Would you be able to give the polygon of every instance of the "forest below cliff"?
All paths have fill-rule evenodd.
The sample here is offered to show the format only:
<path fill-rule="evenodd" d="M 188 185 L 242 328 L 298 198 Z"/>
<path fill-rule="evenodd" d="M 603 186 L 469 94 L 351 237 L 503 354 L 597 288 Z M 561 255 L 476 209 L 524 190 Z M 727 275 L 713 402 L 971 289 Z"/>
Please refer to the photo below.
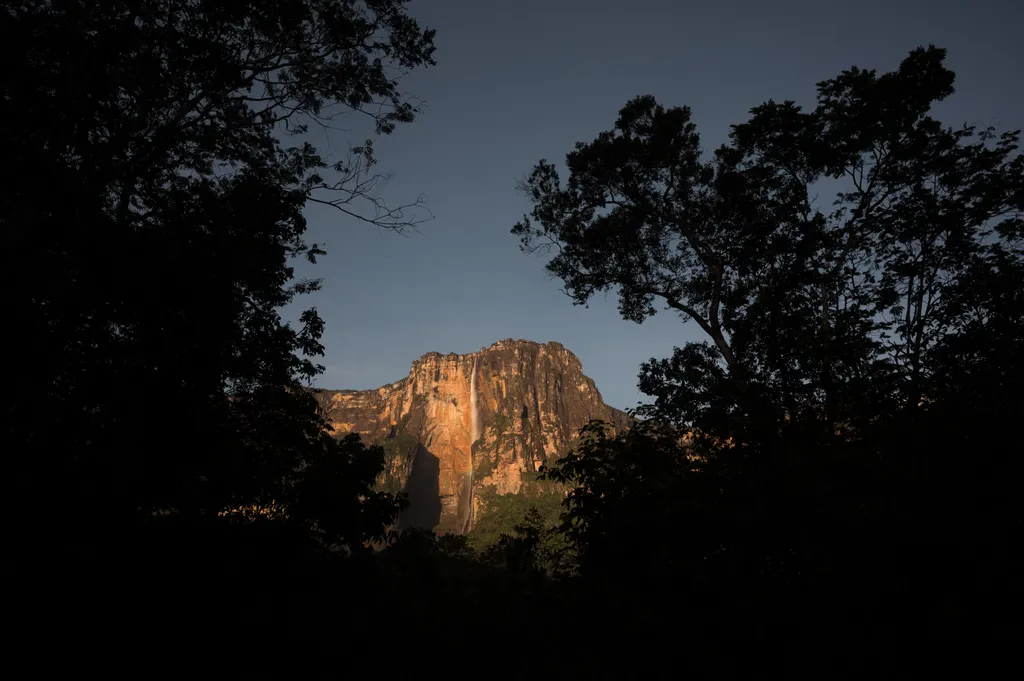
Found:
<path fill-rule="evenodd" d="M 1024 410 L 1024 170 L 1018 132 L 941 123 L 930 112 L 955 91 L 943 48 L 918 46 L 886 73 L 852 67 L 818 84 L 814 107 L 768 100 L 731 128 L 727 142 L 706 153 L 688 109 L 640 96 L 626 102 L 606 131 L 568 151 L 564 172 L 542 159 L 518 186 L 530 211 L 513 229 L 526 253 L 545 253 L 548 270 L 577 305 L 609 291 L 625 320 L 640 322 L 664 309 L 704 335 L 639 368 L 639 384 L 652 401 L 633 413 L 633 426 L 613 434 L 597 421 L 581 428 L 565 458 L 545 463 L 530 485 L 558 493 L 509 495 L 473 536 L 395 529 L 408 500 L 400 486 L 380 487 L 386 449 L 334 434 L 308 385 L 321 371 L 323 321 L 313 308 L 288 325 L 280 309 L 320 285 L 294 276 L 293 259 L 316 260 L 322 248 L 306 241 L 303 208 L 314 201 L 360 223 L 359 202 L 378 206 L 371 224 L 396 231 L 414 226 L 375 194 L 373 142 L 353 148 L 347 160 L 329 163 L 309 141 L 291 146 L 284 127 L 317 125 L 334 105 L 374 117 L 377 134 L 397 134 L 419 115 L 390 74 L 432 66 L 435 34 L 410 18 L 400 0 L 210 3 L 163 0 L 15 0 L 0 20 L 0 49 L 8 70 L 0 100 L 5 170 L 0 199 L 8 339 L 23 350 L 8 362 L 3 400 L 5 576 L 17 590 L 8 611 L 25 655 L 63 654 L 80 665 L 116 645 L 142 659 L 246 660 L 269 676 L 301 674 L 300 667 L 384 670 L 512 655 L 583 677 L 623 658 L 664 666 L 687 640 L 686 665 L 708 664 L 727 674 L 742 660 L 735 641 L 784 638 L 793 649 L 821 636 L 837 647 L 912 637 L 1021 636 L 1022 503 L 1017 425 Z M 826 200 L 813 200 L 825 186 L 841 188 Z"/>

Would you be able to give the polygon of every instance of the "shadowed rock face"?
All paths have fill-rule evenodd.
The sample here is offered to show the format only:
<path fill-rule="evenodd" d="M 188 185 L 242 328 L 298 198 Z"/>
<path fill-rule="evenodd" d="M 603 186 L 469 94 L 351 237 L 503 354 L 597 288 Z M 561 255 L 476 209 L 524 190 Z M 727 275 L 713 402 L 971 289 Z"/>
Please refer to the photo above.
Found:
<path fill-rule="evenodd" d="M 428 353 L 413 363 L 408 377 L 375 390 L 359 391 L 317 390 L 317 397 L 339 435 L 358 431 L 365 441 L 385 446 L 384 488 L 409 491 L 410 507 L 400 520 L 401 525 L 465 530 L 474 505 L 475 491 L 487 485 L 500 494 L 515 494 L 540 466 L 563 455 L 581 427 L 593 418 L 609 422 L 616 430 L 625 427 L 629 419 L 624 412 L 605 405 L 593 381 L 584 375 L 578 357 L 557 342 L 542 344 L 521 340 L 503 340 L 481 351 L 464 355 Z M 475 365 L 480 438 L 472 443 L 471 380 Z"/>

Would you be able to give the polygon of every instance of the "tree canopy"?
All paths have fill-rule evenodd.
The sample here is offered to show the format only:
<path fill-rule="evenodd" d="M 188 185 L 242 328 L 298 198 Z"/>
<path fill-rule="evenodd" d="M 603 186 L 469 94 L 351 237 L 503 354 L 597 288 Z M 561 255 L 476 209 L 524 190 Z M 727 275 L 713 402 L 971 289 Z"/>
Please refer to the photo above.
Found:
<path fill-rule="evenodd" d="M 414 119 L 419 110 L 399 88 L 403 73 L 432 64 L 434 31 L 422 28 L 405 11 L 406 0 L 204 2 L 193 0 L 118 0 L 107 2 L 19 0 L 2 11 L 0 51 L 10 68 L 0 98 L 5 176 L 0 201 L 4 288 L 11 293 L 6 315 L 16 350 L 2 409 L 5 444 L 16 473 L 5 497 L 10 515 L 33 517 L 59 537 L 64 528 L 105 528 L 169 517 L 198 522 L 235 507 L 279 508 L 329 543 L 356 545 L 382 535 L 399 502 L 371 490 L 383 457 L 355 441 L 335 442 L 305 386 L 316 373 L 323 322 L 313 308 L 303 313 L 297 327 L 282 321 L 281 307 L 319 286 L 318 280 L 296 280 L 292 264 L 298 256 L 313 260 L 324 251 L 304 240 L 303 206 L 314 201 L 338 208 L 339 216 L 399 230 L 417 222 L 416 204 L 393 208 L 377 194 L 372 139 L 354 146 L 346 159 L 330 163 L 302 134 L 312 125 L 329 126 L 342 115 L 369 117 L 380 135 Z"/>
<path fill-rule="evenodd" d="M 566 457 L 540 471 L 551 495 L 480 501 L 493 513 L 474 538 L 390 531 L 405 498 L 379 489 L 385 451 L 332 433 L 308 385 L 321 371 L 323 321 L 314 308 L 287 324 L 281 310 L 321 284 L 295 277 L 295 259 L 315 260 L 324 250 L 306 240 L 305 206 L 331 206 L 340 219 L 402 231 L 420 220 L 421 199 L 397 206 L 381 198 L 372 139 L 356 143 L 343 160 L 329 160 L 305 134 L 349 116 L 371 121 L 375 134 L 389 134 L 420 113 L 400 85 L 405 72 L 433 65 L 434 35 L 407 14 L 407 0 L 110 0 L 16 0 L 0 13 L 0 53 L 10 68 L 0 87 L 0 140 L 6 153 L 0 201 L 1 276 L 8 299 L 8 384 L 0 404 L 5 461 L 4 538 L 24 576 L 42 563 L 62 571 L 47 587 L 71 584 L 81 612 L 109 611 L 109 595 L 92 576 L 150 577 L 157 599 L 130 597 L 119 618 L 133 628 L 175 608 L 193 613 L 203 640 L 228 650 L 252 632 L 217 630 L 228 612 L 281 625 L 272 635 L 308 655 L 321 648 L 336 667 L 339 640 L 357 647 L 359 660 L 379 638 L 392 651 L 396 623 L 427 634 L 475 622 L 487 642 L 551 637 L 557 653 L 642 638 L 675 646 L 691 631 L 726 641 L 748 632 L 832 630 L 851 621 L 892 635 L 921 632 L 955 611 L 963 623 L 1002 622 L 991 608 L 1020 609 L 1024 552 L 1015 423 L 1024 409 L 1024 161 L 1017 131 L 942 124 L 932 107 L 954 93 L 955 78 L 939 47 L 918 47 L 888 74 L 852 67 L 819 85 L 814 106 L 772 101 L 756 106 L 719 147 L 705 154 L 688 107 L 665 107 L 648 95 L 627 101 L 612 129 L 567 154 L 565 183 L 556 165 L 542 160 L 520 184 L 531 210 L 513 229 L 524 252 L 550 254 L 548 266 L 577 305 L 614 290 L 623 318 L 640 323 L 664 307 L 701 328 L 704 338 L 644 364 L 638 380 L 653 402 L 636 410 L 631 428 L 613 436 L 593 422 Z M 604 655 L 560 655 L 573 672 L 606 671 Z M 110 559 L 86 579 L 72 579 L 91 553 Z M 202 585 L 177 603 L 184 574 Z M 252 597 L 269 582 L 287 585 L 274 596 Z M 48 588 L 33 593 L 63 601 L 64 591 Z M 140 625 L 136 637 L 164 638 Z"/>
<path fill-rule="evenodd" d="M 705 337 L 641 367 L 640 388 L 655 401 L 636 410 L 641 419 L 631 432 L 614 439 L 594 430 L 581 449 L 545 472 L 547 477 L 573 486 L 562 525 L 589 570 L 605 574 L 680 575 L 677 566 L 714 566 L 698 573 L 725 580 L 733 594 L 769 581 L 784 589 L 825 579 L 835 588 L 847 578 L 859 584 L 838 595 L 851 609 L 917 594 L 927 609 L 957 581 L 1021 551 L 1004 538 L 1020 531 L 1021 505 L 1007 481 L 1021 469 L 1008 450 L 1024 392 L 1021 350 L 1024 333 L 1024 156 L 1019 153 L 1019 132 L 941 124 L 931 107 L 954 93 L 954 74 L 945 65 L 945 50 L 931 46 L 912 50 L 895 71 L 881 74 L 853 67 L 818 85 L 817 104 L 808 110 L 792 101 L 759 104 L 713 153 L 704 155 L 689 107 L 663 107 L 651 96 L 638 96 L 623 107 L 613 128 L 567 154 L 565 183 L 554 164 L 542 159 L 520 185 L 532 209 L 514 229 L 524 252 L 551 255 L 547 267 L 578 305 L 602 291 L 616 291 L 622 317 L 639 323 L 657 312 L 658 303 L 699 326 Z M 880 561 L 894 571 L 883 578 Z"/>
<path fill-rule="evenodd" d="M 671 360 L 647 364 L 643 385 L 663 410 L 675 409 L 683 420 L 696 420 L 720 400 L 723 375 L 759 386 L 789 416 L 817 409 L 833 424 L 848 416 L 858 398 L 913 404 L 934 390 L 930 383 L 938 379 L 927 360 L 971 325 L 1002 324 L 987 312 L 1002 293 L 981 290 L 979 283 L 1011 282 L 1020 275 L 1024 159 L 1016 151 L 1020 135 L 969 126 L 946 128 L 929 114 L 932 104 L 952 94 L 954 74 L 944 66 L 945 50 L 930 47 L 913 50 L 895 71 L 881 75 L 854 67 L 818 85 L 818 106 L 808 111 L 791 101 L 756 106 L 748 122 L 733 126 L 729 141 L 705 159 L 688 107 L 665 108 L 646 95 L 624 105 L 614 129 L 578 146 L 565 158 L 569 176 L 563 188 L 555 165 L 542 160 L 521 186 L 533 205 L 530 215 L 513 228 L 526 252 L 555 251 L 547 266 L 577 303 L 585 303 L 594 293 L 615 288 L 623 317 L 639 323 L 656 312 L 656 300 L 702 328 L 708 342 L 679 349 Z M 839 186 L 834 201 L 818 201 L 819 188 Z"/>

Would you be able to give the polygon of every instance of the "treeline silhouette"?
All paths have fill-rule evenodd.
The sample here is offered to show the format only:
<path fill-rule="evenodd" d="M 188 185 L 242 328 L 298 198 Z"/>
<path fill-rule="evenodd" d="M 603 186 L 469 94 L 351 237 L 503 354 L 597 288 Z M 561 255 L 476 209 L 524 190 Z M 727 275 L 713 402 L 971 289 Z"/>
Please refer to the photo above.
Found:
<path fill-rule="evenodd" d="M 391 208 L 376 194 L 372 140 L 330 165 L 302 134 L 346 110 L 370 115 L 383 135 L 419 113 L 401 94 L 394 72 L 432 65 L 433 34 L 408 17 L 400 0 L 215 3 L 133 0 L 107 2 L 16 0 L 0 23 L 0 50 L 8 67 L 0 107 L 5 158 L 0 210 L 9 351 L 3 400 L 5 573 L 17 592 L 9 611 L 29 644 L 103 657 L 103 639 L 156 659 L 207 656 L 281 662 L 344 671 L 430 666 L 434 656 L 532 656 L 544 669 L 601 674 L 618 658 L 685 666 L 703 660 L 728 673 L 745 655 L 728 642 L 748 637 L 849 640 L 1020 634 L 1021 517 L 1017 428 L 1022 409 L 1024 166 L 1016 132 L 943 125 L 928 112 L 954 90 L 941 48 L 917 48 L 890 74 L 852 68 L 819 85 L 817 105 L 765 102 L 710 156 L 704 155 L 688 108 L 664 108 L 648 95 L 627 102 L 613 128 L 566 156 L 567 182 L 544 160 L 520 184 L 532 211 L 515 229 L 526 252 L 552 250 L 548 267 L 578 305 L 602 291 L 617 291 L 623 318 L 641 322 L 663 305 L 707 336 L 643 366 L 639 385 L 654 398 L 627 433 L 612 438 L 593 423 L 575 450 L 541 475 L 571 489 L 556 526 L 532 510 L 485 551 L 473 551 L 466 538 L 395 529 L 406 498 L 376 489 L 384 454 L 353 437 L 334 438 L 307 387 L 317 374 L 324 322 L 310 309 L 297 329 L 281 320 L 280 308 L 320 283 L 294 279 L 291 258 L 324 253 L 304 240 L 306 203 L 330 204 L 347 218 L 399 230 L 415 225 L 417 205 Z"/>
<path fill-rule="evenodd" d="M 554 249 L 548 267 L 579 305 L 600 291 L 616 290 L 623 318 L 641 322 L 661 306 L 698 325 L 707 338 L 643 365 L 639 385 L 655 402 L 637 410 L 641 422 L 623 437 L 607 439 L 599 432 L 546 475 L 573 487 L 562 529 L 577 550 L 579 571 L 605 593 L 695 616 L 720 634 L 808 634 L 827 631 L 882 637 L 1021 634 L 1012 614 L 1020 607 L 1022 506 L 1014 482 L 1022 471 L 1014 432 L 1022 407 L 1024 157 L 1018 152 L 1019 132 L 944 126 L 929 114 L 933 104 L 953 94 L 954 74 L 944 66 L 945 51 L 932 46 L 913 50 L 895 71 L 883 74 L 852 68 L 818 85 L 818 104 L 808 111 L 791 102 L 765 102 L 705 161 L 688 108 L 664 108 L 648 95 L 627 102 L 613 128 L 567 155 L 564 186 L 554 165 L 542 160 L 520 186 L 534 208 L 514 229 L 526 252 Z"/>

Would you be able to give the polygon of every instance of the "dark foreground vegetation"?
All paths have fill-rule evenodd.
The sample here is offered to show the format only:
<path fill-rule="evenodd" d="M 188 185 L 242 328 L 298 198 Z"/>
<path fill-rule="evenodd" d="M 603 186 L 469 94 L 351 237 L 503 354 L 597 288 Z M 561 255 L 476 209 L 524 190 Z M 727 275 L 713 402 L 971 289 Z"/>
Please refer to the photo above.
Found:
<path fill-rule="evenodd" d="M 1024 391 L 1024 162 L 1015 132 L 941 125 L 928 112 L 954 90 L 941 48 L 917 48 L 890 74 L 851 69 L 821 84 L 815 108 L 772 102 L 756 107 L 719 150 L 704 155 L 687 108 L 664 108 L 647 96 L 626 103 L 613 129 L 569 153 L 564 184 L 554 165 L 541 161 L 521 185 L 533 210 L 515 229 L 527 252 L 551 248 L 550 269 L 580 305 L 601 291 L 617 291 L 623 317 L 640 322 L 664 306 L 707 336 L 641 368 L 641 387 L 655 399 L 627 434 L 609 439 L 596 424 L 544 478 L 572 489 L 557 527 L 530 510 L 494 544 L 479 552 L 464 538 L 392 530 L 405 499 L 376 489 L 383 451 L 331 437 L 306 387 L 316 374 L 323 321 L 310 309 L 297 328 L 282 322 L 280 308 L 319 283 L 294 279 L 290 261 L 323 253 L 304 241 L 303 206 L 312 201 L 335 206 L 345 218 L 401 230 L 416 223 L 416 205 L 392 208 L 376 195 L 372 141 L 330 166 L 302 134 L 344 112 L 368 114 L 385 135 L 418 113 L 401 95 L 395 73 L 432 64 L 433 32 L 415 25 L 398 0 L 253 2 L 18 0 L 2 12 L 0 46 L 7 69 L 0 100 L 4 161 L 0 208 L 8 356 L 2 401 L 4 570 L 19 650 L 70 665 L 138 659 L 142 676 L 172 661 L 256 665 L 262 675 L 302 676 L 301 667 L 351 672 L 493 661 L 474 675 L 520 663 L 541 671 L 604 672 L 618 659 L 680 668 L 708 662 L 720 674 L 752 660 L 735 642 L 752 636 L 787 641 L 779 650 L 798 657 L 815 638 L 865 654 L 864 639 L 1020 635 L 1022 510 L 1019 429 Z"/>

